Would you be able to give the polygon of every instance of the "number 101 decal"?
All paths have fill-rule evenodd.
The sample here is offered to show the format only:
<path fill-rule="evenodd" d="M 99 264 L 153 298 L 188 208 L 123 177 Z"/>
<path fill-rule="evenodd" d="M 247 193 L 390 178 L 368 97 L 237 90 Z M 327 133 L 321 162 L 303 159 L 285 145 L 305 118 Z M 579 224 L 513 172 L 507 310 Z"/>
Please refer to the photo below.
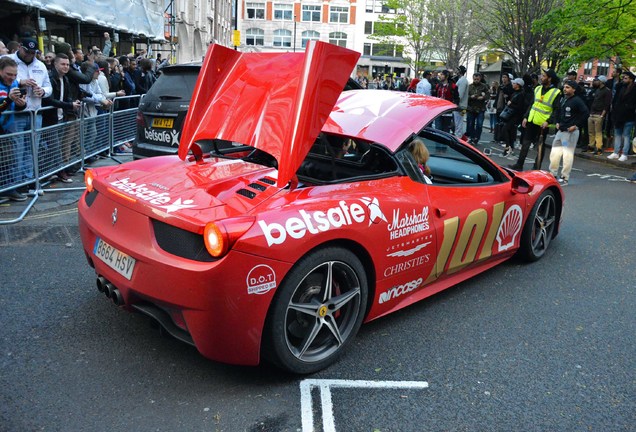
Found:
<path fill-rule="evenodd" d="M 505 203 L 501 202 L 493 206 L 492 221 L 487 232 L 488 216 L 486 210 L 482 209 L 475 210 L 468 215 L 458 237 L 460 217 L 455 217 L 444 220 L 443 242 L 439 251 L 435 265 L 425 283 L 431 282 L 438 278 L 445 270 L 447 274 L 452 274 L 462 269 L 466 266 L 476 261 L 481 261 L 491 256 L 494 243 L 497 239 L 497 251 L 502 252 L 513 247 L 521 230 L 523 217 L 521 208 L 517 205 L 512 205 L 504 215 L 503 213 Z"/>

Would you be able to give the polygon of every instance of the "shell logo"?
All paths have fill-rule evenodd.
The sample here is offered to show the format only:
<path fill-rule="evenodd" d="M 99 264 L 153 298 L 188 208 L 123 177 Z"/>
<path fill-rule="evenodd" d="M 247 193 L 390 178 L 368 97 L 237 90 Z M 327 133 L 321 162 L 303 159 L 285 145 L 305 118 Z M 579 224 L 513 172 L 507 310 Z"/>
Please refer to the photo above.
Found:
<path fill-rule="evenodd" d="M 513 247 L 518 235 L 521 230 L 523 217 L 521 208 L 517 205 L 513 205 L 508 209 L 503 218 L 496 236 L 496 239 L 498 243 L 498 250 L 499 252 L 507 250 Z"/>

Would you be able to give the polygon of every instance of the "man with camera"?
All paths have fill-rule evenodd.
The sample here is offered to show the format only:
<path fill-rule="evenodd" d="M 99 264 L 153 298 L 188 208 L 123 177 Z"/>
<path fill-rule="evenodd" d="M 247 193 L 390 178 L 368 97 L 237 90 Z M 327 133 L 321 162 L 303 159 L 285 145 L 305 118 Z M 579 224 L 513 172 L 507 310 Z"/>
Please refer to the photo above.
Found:
<path fill-rule="evenodd" d="M 12 137 L 3 137 L 2 135 L 14 132 L 14 114 L 1 114 L 6 111 L 18 111 L 26 108 L 25 89 L 20 89 L 17 79 L 17 63 L 12 59 L 7 56 L 0 58 L 0 188 L 4 187 L 8 184 L 14 184 L 18 182 L 15 162 L 13 153 L 14 141 Z M 2 197 L 10 199 L 14 201 L 25 201 L 27 197 L 14 189 L 3 194 Z"/>
<path fill-rule="evenodd" d="M 24 38 L 18 51 L 8 56 L 17 62 L 18 68 L 17 78 L 21 88 L 26 89 L 26 111 L 34 112 L 41 108 L 43 98 L 51 95 L 52 91 L 47 68 L 44 63 L 36 58 L 38 46 L 34 38 Z M 19 181 L 34 179 L 34 168 L 33 149 L 28 134 L 21 134 L 15 137 L 15 150 L 16 164 L 18 171 Z M 31 131 L 31 120 L 29 115 L 20 115 L 15 117 L 15 129 L 17 133 Z M 35 129 L 42 129 L 42 115 L 35 115 Z M 34 147 L 37 150 L 39 144 L 36 140 Z"/>

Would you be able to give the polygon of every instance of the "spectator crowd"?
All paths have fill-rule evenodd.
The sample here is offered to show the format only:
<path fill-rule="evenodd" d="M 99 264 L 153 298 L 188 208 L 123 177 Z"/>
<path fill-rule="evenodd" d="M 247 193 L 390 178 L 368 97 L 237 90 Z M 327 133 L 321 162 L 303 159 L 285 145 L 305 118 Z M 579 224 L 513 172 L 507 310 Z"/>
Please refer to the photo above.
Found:
<path fill-rule="evenodd" d="M 486 83 L 483 74 L 476 72 L 469 83 L 465 67 L 461 66 L 454 73 L 446 69 L 435 73 L 428 71 L 413 79 L 388 75 L 370 80 L 360 75 L 357 80 L 362 87 L 419 93 L 448 100 L 459 106 L 454 112 L 441 115 L 436 120 L 435 127 L 453 134 L 476 146 L 480 143 L 486 114 L 495 140 L 504 147 L 503 155 L 512 159 L 515 148 L 519 149 L 516 162 L 510 167 L 522 171 L 530 148 L 536 147 L 538 153 L 532 168 L 541 169 L 544 156 L 544 143 L 548 133 L 554 133 L 549 169 L 564 186 L 568 183 L 576 147 L 596 155 L 602 155 L 605 149 L 613 148 L 608 158 L 626 162 L 632 145 L 636 115 L 636 90 L 634 73 L 615 68 L 611 78 L 596 75 L 591 86 L 577 79 L 577 72 L 569 72 L 562 82 L 554 70 L 543 70 L 540 75 L 526 74 L 521 77 L 503 73 L 499 82 Z M 68 184 L 77 167 L 68 164 L 79 147 L 79 128 L 76 121 L 79 116 L 97 119 L 87 123 L 83 138 L 90 143 L 104 138 L 98 116 L 111 111 L 114 98 L 130 95 L 142 95 L 148 92 L 160 71 L 168 62 L 159 55 L 154 59 L 148 58 L 145 51 L 118 57 L 111 56 L 112 45 L 109 33 L 104 33 L 103 49 L 95 46 L 86 51 L 75 47 L 66 52 L 40 52 L 36 40 L 28 35 L 19 41 L 0 41 L 0 188 L 34 180 L 33 146 L 25 132 L 49 126 L 64 125 L 36 144 L 34 148 L 47 148 L 48 165 L 61 168 L 51 178 Z M 3 194 L 6 199 L 25 201 L 24 189 L 16 188 Z M 136 101 L 130 100 L 119 103 L 116 109 L 129 108 Z M 29 111 L 37 113 L 33 125 L 30 116 L 18 115 Z M 116 148 L 115 152 L 127 152 L 129 145 Z M 39 112 L 44 107 L 54 108 Z"/>
<path fill-rule="evenodd" d="M 145 51 L 118 57 L 111 56 L 112 45 L 109 33 L 104 33 L 103 49 L 95 46 L 86 51 L 75 47 L 66 52 L 40 52 L 37 42 L 34 38 L 27 36 L 18 41 L 0 42 L 0 190 L 9 185 L 20 184 L 34 179 L 33 147 L 28 133 L 34 125 L 36 131 L 48 126 L 62 125 L 38 140 L 35 147 L 46 154 L 44 162 L 51 167 L 65 167 L 55 172 L 51 179 L 69 183 L 73 181 L 71 177 L 79 167 L 68 164 L 79 148 L 79 126 L 77 120 L 79 116 L 96 119 L 85 123 L 84 140 L 90 143 L 105 139 L 101 131 L 105 126 L 105 120 L 97 120 L 98 115 L 110 112 L 115 97 L 146 94 L 155 81 L 157 75 L 168 62 L 157 55 L 156 59 L 147 58 Z M 24 187 L 4 192 L 3 197 L 16 201 L 25 201 Z M 126 109 L 138 102 L 138 98 L 121 101 L 114 109 Z M 129 144 L 116 148 L 115 152 L 129 152 Z M 24 114 L 29 111 L 34 113 L 35 124 L 31 125 L 31 116 Z M 38 111 L 46 107 L 53 109 Z"/>
<path fill-rule="evenodd" d="M 435 127 L 455 135 L 476 146 L 480 141 L 486 115 L 488 115 L 490 132 L 494 134 L 494 140 L 503 146 L 503 156 L 517 161 L 509 166 L 516 170 L 523 170 L 529 150 L 536 147 L 537 155 L 532 168 L 541 170 L 544 157 L 544 144 L 548 135 L 554 136 L 549 158 L 549 170 L 563 186 L 568 184 L 576 149 L 597 156 L 610 152 L 606 158 L 626 162 L 630 153 L 636 151 L 635 125 L 636 119 L 636 89 L 634 72 L 616 67 L 610 79 L 603 75 L 595 76 L 590 84 L 579 78 L 576 71 L 570 71 L 562 80 L 552 69 L 542 70 L 540 74 L 524 74 L 521 78 L 503 72 L 500 81 L 486 83 L 484 75 L 478 72 L 474 73 L 470 84 L 465 76 L 467 68 L 460 66 L 455 73 L 445 69 L 436 73 L 428 71 L 413 79 L 388 75 L 370 80 L 361 76 L 356 78 L 361 87 L 412 92 L 449 100 L 459 107 L 452 113 L 441 116 L 436 120 Z M 629 180 L 636 183 L 636 174 Z M 520 150 L 515 158 L 514 149 Z"/>

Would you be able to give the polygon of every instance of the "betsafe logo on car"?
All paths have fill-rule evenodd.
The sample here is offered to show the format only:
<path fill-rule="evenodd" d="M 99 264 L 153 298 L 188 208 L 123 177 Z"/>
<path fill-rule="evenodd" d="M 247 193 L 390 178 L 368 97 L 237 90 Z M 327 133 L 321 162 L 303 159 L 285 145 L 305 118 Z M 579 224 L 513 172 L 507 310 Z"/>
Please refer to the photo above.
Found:
<path fill-rule="evenodd" d="M 262 220 L 257 222 L 263 232 L 269 246 L 285 243 L 288 235 L 295 239 L 302 239 L 307 233 L 316 234 L 330 229 L 365 222 L 368 212 L 368 224 L 376 223 L 380 220 L 387 221 L 379 206 L 378 198 L 365 198 L 360 199 L 367 209 L 356 202 L 348 204 L 344 200 L 339 202 L 337 206 L 324 211 L 318 211 L 308 212 L 304 210 L 298 210 L 299 217 L 290 217 L 282 224 L 274 222 L 268 223 Z"/>

